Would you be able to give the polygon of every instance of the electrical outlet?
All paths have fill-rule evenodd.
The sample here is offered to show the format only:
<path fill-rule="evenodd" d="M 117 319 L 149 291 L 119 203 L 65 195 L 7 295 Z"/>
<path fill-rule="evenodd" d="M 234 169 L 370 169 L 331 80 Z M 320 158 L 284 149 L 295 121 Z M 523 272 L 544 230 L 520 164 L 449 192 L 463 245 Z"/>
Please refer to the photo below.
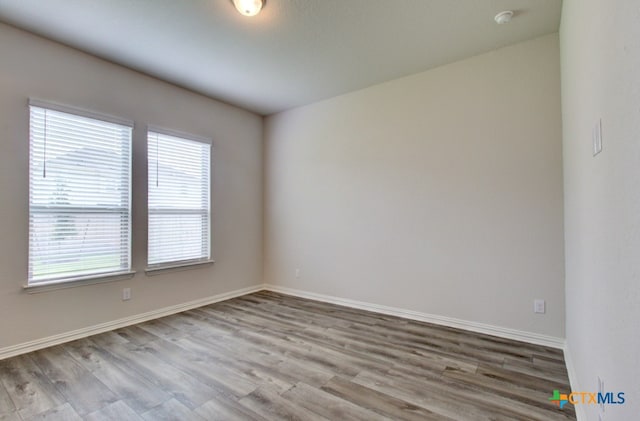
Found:
<path fill-rule="evenodd" d="M 125 301 L 130 300 L 131 298 L 131 288 L 124 288 L 122 294 L 122 300 Z"/>
<path fill-rule="evenodd" d="M 298 268 L 296 268 L 295 273 L 295 277 L 296 279 L 300 278 L 300 269 Z"/>
<path fill-rule="evenodd" d="M 544 314 L 546 311 L 546 305 L 545 300 L 539 299 L 535 299 L 534 302 L 534 313 Z"/>

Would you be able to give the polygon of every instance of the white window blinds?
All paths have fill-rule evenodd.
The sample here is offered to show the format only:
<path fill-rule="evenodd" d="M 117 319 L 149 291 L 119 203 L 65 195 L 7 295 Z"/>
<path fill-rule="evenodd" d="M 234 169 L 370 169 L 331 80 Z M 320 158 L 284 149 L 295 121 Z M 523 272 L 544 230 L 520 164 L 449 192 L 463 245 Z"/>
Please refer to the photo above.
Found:
<path fill-rule="evenodd" d="M 132 124 L 104 120 L 68 112 L 60 107 L 45 107 L 31 101 L 30 106 L 30 163 L 28 284 L 33 285 L 80 279 L 97 275 L 130 271 L 130 153 Z"/>
<path fill-rule="evenodd" d="M 149 268 L 209 261 L 210 255 L 210 144 L 154 131 L 148 131 L 148 262 Z"/>

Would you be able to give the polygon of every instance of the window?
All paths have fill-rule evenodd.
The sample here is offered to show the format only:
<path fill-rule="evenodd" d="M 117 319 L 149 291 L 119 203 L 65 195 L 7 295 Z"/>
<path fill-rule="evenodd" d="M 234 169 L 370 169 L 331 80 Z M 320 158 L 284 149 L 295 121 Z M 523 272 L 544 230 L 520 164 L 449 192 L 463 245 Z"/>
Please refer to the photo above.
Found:
<path fill-rule="evenodd" d="M 29 202 L 29 247 L 28 286 L 78 280 L 130 271 L 130 155 L 132 123 L 30 100 L 30 179 Z"/>
<path fill-rule="evenodd" d="M 163 131 L 149 130 L 148 136 L 148 269 L 208 262 L 210 257 L 210 144 L 202 141 L 172 135 Z"/>

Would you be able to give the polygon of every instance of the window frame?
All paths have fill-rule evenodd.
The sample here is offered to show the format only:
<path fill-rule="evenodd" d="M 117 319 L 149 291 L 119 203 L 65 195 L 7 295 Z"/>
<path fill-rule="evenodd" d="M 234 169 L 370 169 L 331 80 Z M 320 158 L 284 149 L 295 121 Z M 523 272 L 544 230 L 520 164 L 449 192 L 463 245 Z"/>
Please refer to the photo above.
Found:
<path fill-rule="evenodd" d="M 147 256 L 145 273 L 150 276 L 167 271 L 175 271 L 192 269 L 215 263 L 212 257 L 213 248 L 212 235 L 212 193 L 211 188 L 212 184 L 213 162 L 213 142 L 211 138 L 206 137 L 153 125 L 147 125 L 146 136 L 147 180 Z M 203 258 L 175 260 L 149 264 L 149 247 L 151 235 L 150 223 L 151 209 L 149 205 L 149 195 L 151 187 L 151 182 L 149 174 L 152 170 L 149 155 L 149 147 L 150 137 L 153 133 L 167 136 L 190 142 L 196 142 L 209 146 L 208 163 L 207 196 L 207 240 L 208 256 Z"/>
<path fill-rule="evenodd" d="M 133 225 L 132 198 L 132 166 L 134 121 L 110 115 L 39 99 L 29 98 L 27 105 L 29 128 L 28 166 L 29 194 L 28 209 L 29 227 L 28 232 L 27 283 L 23 287 L 31 292 L 35 292 L 81 285 L 85 285 L 116 280 L 131 278 L 136 273 L 132 268 L 132 229 Z M 109 270 L 86 274 L 75 274 L 71 272 L 63 273 L 59 276 L 51 276 L 38 280 L 33 279 L 33 264 L 31 251 L 32 243 L 32 237 L 34 233 L 31 222 L 33 213 L 32 208 L 42 208 L 42 206 L 33 206 L 31 196 L 33 191 L 32 178 L 32 142 L 32 107 L 68 114 L 75 116 L 118 125 L 129 128 L 128 145 L 128 153 L 126 166 L 128 174 L 122 178 L 128 187 L 125 213 L 127 220 L 125 236 L 121 235 L 121 239 L 126 239 L 125 254 L 121 254 L 120 258 L 126 257 L 126 267 L 118 270 Z M 113 209 L 113 206 L 92 206 L 86 207 L 89 211 Z M 85 208 L 79 206 L 73 209 L 77 211 Z M 40 209 L 37 213 L 47 213 Z"/>

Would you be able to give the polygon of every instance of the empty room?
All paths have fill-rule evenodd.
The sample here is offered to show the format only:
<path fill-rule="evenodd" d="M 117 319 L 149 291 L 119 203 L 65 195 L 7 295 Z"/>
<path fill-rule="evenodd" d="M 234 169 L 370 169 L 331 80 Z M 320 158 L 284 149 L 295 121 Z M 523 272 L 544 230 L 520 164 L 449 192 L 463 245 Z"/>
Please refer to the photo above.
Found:
<path fill-rule="evenodd" d="M 635 421 L 640 411 L 640 19 L 638 0 L 0 0 L 0 420 L 524 420 Z"/>

